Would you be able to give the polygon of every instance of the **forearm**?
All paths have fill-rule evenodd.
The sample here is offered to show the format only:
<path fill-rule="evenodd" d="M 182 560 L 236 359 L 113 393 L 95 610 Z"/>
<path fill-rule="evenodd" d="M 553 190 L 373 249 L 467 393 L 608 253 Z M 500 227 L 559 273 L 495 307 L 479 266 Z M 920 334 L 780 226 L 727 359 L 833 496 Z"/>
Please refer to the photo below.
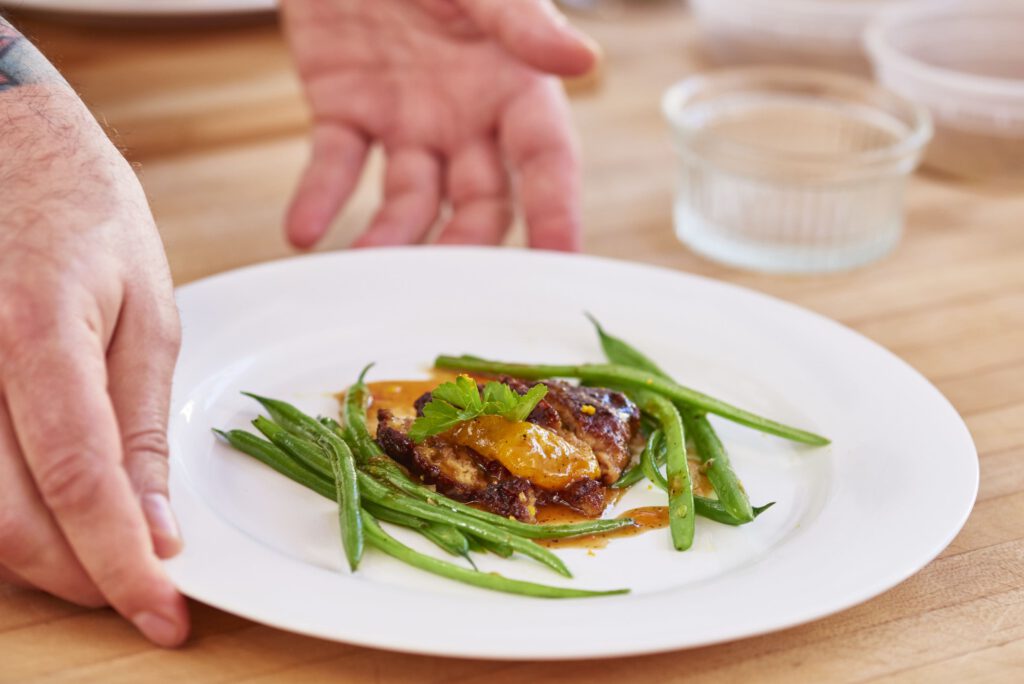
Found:
<path fill-rule="evenodd" d="M 79 216 L 87 223 L 101 223 L 112 210 L 112 203 L 129 201 L 143 209 L 145 202 L 131 169 L 73 90 L 40 52 L 10 24 L 0 18 L 0 188 L 4 200 L 0 208 L 0 227 L 8 229 L 47 221 L 46 216 L 61 216 L 64 222 Z M 0 230 L 0 243 L 12 234 L 10 230 Z"/>

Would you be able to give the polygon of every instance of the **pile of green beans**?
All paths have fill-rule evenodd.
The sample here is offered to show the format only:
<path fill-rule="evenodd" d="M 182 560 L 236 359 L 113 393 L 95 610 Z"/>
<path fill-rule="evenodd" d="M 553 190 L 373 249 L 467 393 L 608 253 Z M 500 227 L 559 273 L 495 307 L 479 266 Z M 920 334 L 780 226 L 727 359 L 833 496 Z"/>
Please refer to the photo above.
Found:
<path fill-rule="evenodd" d="M 241 430 L 213 431 L 234 448 L 258 460 L 301 485 L 337 503 L 342 546 L 351 572 L 357 570 L 366 545 L 419 569 L 474 586 L 521 595 L 546 598 L 579 598 L 626 593 L 626 589 L 595 591 L 542 585 L 478 571 L 470 553 L 491 553 L 507 558 L 520 553 L 567 577 L 573 576 L 559 557 L 532 540 L 599 534 L 634 524 L 631 519 L 602 519 L 570 524 L 534 525 L 496 515 L 446 497 L 414 480 L 382 450 L 367 428 L 365 410 L 371 394 L 364 380 L 371 363 L 346 392 L 342 407 L 343 425 L 330 418 L 313 418 L 286 402 L 246 393 L 262 405 L 269 417 L 258 416 L 252 424 L 263 437 Z M 653 361 L 625 341 L 609 334 L 590 316 L 609 364 L 533 365 L 494 362 L 471 356 L 438 356 L 435 367 L 533 379 L 567 377 L 625 392 L 640 407 L 648 437 L 638 463 L 625 471 L 613 487 L 627 488 L 646 478 L 667 493 L 669 526 L 674 548 L 682 551 L 692 547 L 696 515 L 731 526 L 749 523 L 775 503 L 753 507 L 732 467 L 727 453 L 706 415 L 711 413 L 749 427 L 801 443 L 818 446 L 830 443 L 822 436 L 765 418 L 676 383 Z M 385 532 L 378 520 L 413 530 L 452 556 L 461 557 L 473 567 L 468 568 L 415 551 Z M 693 443 L 700 465 L 715 491 L 715 499 L 694 495 L 688 466 L 687 442 Z"/>
<path fill-rule="evenodd" d="M 342 546 L 351 571 L 356 571 L 366 544 L 419 569 L 475 586 L 515 594 L 545 598 L 580 598 L 626 593 L 626 589 L 598 591 L 550 586 L 507 578 L 497 574 L 477 571 L 470 555 L 472 549 L 509 557 L 517 553 L 535 560 L 566 577 L 573 576 L 558 556 L 517 532 L 520 527 L 536 528 L 457 503 L 412 481 L 399 466 L 385 456 L 367 430 L 363 406 L 367 395 L 363 371 L 357 383 L 349 390 L 342 410 L 347 424 L 343 427 L 331 419 L 315 419 L 286 402 L 247 393 L 263 406 L 270 418 L 259 416 L 252 423 L 265 439 L 242 430 L 213 431 L 234 448 L 256 459 L 289 478 L 338 504 Z M 473 567 L 467 568 L 417 552 L 385 533 L 378 520 L 415 530 L 447 553 L 465 558 Z M 557 538 L 594 534 L 633 524 L 631 519 L 591 521 L 555 526 L 531 537 Z M 440 505 L 443 499 L 454 505 Z"/>

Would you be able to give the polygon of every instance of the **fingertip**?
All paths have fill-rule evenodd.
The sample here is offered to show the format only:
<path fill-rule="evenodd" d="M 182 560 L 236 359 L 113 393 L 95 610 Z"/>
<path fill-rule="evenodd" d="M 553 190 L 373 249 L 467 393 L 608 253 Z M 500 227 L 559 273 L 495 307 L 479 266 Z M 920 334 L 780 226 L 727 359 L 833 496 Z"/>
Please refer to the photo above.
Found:
<path fill-rule="evenodd" d="M 598 43 L 588 35 L 567 25 L 562 30 L 558 46 L 552 49 L 551 65 L 547 70 L 560 76 L 577 77 L 586 75 L 596 68 L 601 59 L 602 51 Z"/>
<path fill-rule="evenodd" d="M 190 630 L 190 622 L 186 600 L 182 595 L 178 593 L 171 583 L 164 577 L 165 586 L 154 589 L 159 597 L 131 616 L 130 620 L 143 635 L 155 644 L 167 648 L 174 648 L 186 643 Z"/>
<path fill-rule="evenodd" d="M 531 66 L 538 70 L 552 75 L 564 77 L 577 77 L 585 75 L 596 67 L 600 50 L 593 39 L 567 26 L 554 30 L 537 30 L 529 36 L 505 41 L 506 49 Z"/>
<path fill-rule="evenodd" d="M 534 68 L 553 75 L 564 76 L 582 76 L 594 68 L 597 63 L 600 50 L 594 40 L 571 25 L 565 17 L 550 2 L 534 0 L 520 3 L 509 3 L 504 0 L 464 0 L 465 7 L 481 26 L 501 43 L 507 51 Z"/>
<path fill-rule="evenodd" d="M 305 250 L 313 248 L 326 232 L 330 219 L 323 217 L 322 212 L 315 211 L 304 205 L 300 196 L 293 204 L 288 213 L 286 220 L 286 236 L 290 244 L 296 248 Z"/>
<path fill-rule="evenodd" d="M 133 616 L 131 621 L 144 636 L 156 645 L 166 648 L 175 648 L 184 644 L 188 636 L 190 626 L 186 615 L 174 617 L 152 611 L 144 611 Z"/>

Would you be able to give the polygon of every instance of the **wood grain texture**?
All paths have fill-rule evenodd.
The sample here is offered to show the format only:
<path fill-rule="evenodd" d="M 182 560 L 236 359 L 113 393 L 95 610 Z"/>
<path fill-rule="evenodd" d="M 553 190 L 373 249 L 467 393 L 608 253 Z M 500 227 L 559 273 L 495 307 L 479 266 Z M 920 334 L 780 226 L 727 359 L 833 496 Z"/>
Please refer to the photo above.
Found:
<path fill-rule="evenodd" d="M 175 653 L 152 648 L 111 612 L 82 610 L 38 594 L 0 585 L 0 681 L 93 682 L 448 682 L 501 684 L 519 682 L 864 682 L 1024 682 L 1024 193 L 1007 188 L 961 183 L 919 173 L 909 184 L 906 239 L 888 260 L 851 273 L 804 278 L 770 277 L 730 270 L 690 254 L 673 236 L 670 213 L 673 160 L 657 101 L 664 87 L 702 67 L 694 52 L 694 28 L 679 3 L 653 3 L 606 21 L 579 21 L 602 43 L 607 57 L 599 83 L 574 88 L 574 114 L 585 152 L 586 251 L 709 275 L 776 295 L 837 319 L 893 350 L 935 383 L 965 417 L 980 450 L 982 477 L 978 505 L 963 531 L 936 560 L 911 579 L 873 600 L 824 620 L 773 634 L 698 650 L 601 662 L 534 664 L 456 660 L 400 655 L 314 640 L 260 626 L 194 603 L 194 635 L 188 646 Z M 53 56 L 140 168 L 179 284 L 233 267 L 290 255 L 281 233 L 281 217 L 306 154 L 307 112 L 275 25 L 137 30 L 66 26 L 27 19 L 22 26 Z M 344 248 L 377 206 L 380 163 L 374 160 L 354 199 L 321 249 Z"/>

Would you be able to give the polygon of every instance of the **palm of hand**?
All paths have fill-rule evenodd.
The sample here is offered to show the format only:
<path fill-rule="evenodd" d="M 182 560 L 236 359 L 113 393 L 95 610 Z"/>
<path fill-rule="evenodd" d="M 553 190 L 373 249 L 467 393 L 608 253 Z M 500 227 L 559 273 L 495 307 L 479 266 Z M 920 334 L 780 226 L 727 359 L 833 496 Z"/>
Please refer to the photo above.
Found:
<path fill-rule="evenodd" d="M 518 190 L 534 246 L 573 249 L 578 241 L 576 155 L 568 125 L 565 102 L 557 82 L 522 63 L 484 33 L 460 9 L 448 4 L 433 12 L 410 0 L 360 0 L 345 2 L 310 3 L 285 12 L 294 53 L 312 108 L 314 123 L 314 155 L 289 217 L 289 232 L 294 242 L 306 246 L 320 237 L 356 183 L 370 145 L 376 141 L 383 145 L 388 158 L 383 205 L 358 245 L 398 244 L 423 241 L 435 222 L 446 199 L 453 210 L 437 241 L 498 244 L 508 229 L 512 213 L 508 165 L 519 176 Z"/>

